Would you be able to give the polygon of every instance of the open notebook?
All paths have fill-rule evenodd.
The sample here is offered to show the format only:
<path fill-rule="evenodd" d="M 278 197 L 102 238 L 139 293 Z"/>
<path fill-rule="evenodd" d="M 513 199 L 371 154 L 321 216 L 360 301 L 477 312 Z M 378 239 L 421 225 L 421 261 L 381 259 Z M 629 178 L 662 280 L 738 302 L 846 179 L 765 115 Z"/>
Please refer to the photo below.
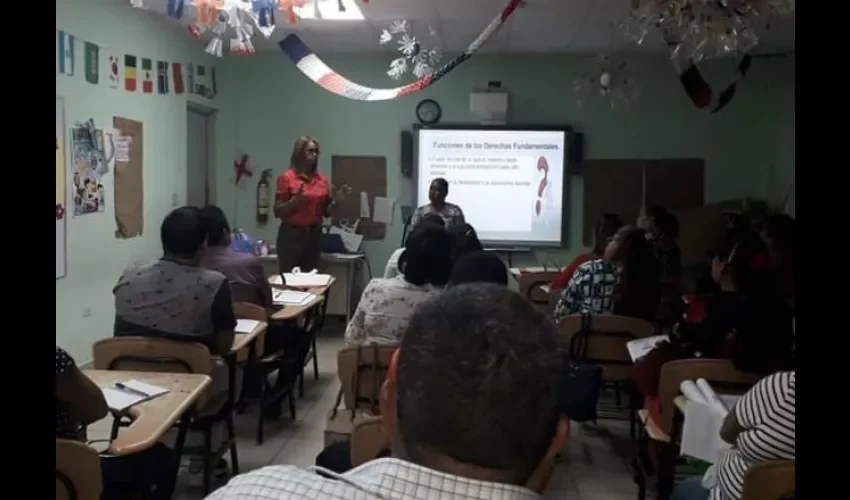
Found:
<path fill-rule="evenodd" d="M 114 411 L 123 411 L 137 404 L 160 396 L 169 392 L 168 389 L 156 386 L 133 379 L 131 380 L 117 383 L 109 387 L 101 389 L 106 400 L 108 408 Z"/>
<path fill-rule="evenodd" d="M 252 332 L 260 323 L 260 322 L 256 320 L 244 319 L 237 319 L 237 324 L 234 329 L 235 333 L 239 333 L 248 334 Z"/>
<path fill-rule="evenodd" d="M 680 390 L 687 400 L 680 449 L 680 455 L 693 457 L 709 463 L 718 463 L 724 454 L 730 449 L 731 445 L 720 438 L 720 430 L 727 415 L 741 396 L 717 394 L 705 379 L 699 379 L 694 382 L 690 380 L 681 382 Z"/>
<path fill-rule="evenodd" d="M 305 304 L 314 298 L 314 294 L 307 292 L 303 292 L 292 290 L 279 290 L 275 289 L 273 292 L 273 302 L 277 305 L 301 305 Z"/>
<path fill-rule="evenodd" d="M 626 344 L 629 354 L 633 362 L 634 362 L 641 358 L 651 351 L 660 341 L 668 341 L 669 337 L 666 335 L 657 335 L 655 336 L 641 338 L 630 341 Z"/>

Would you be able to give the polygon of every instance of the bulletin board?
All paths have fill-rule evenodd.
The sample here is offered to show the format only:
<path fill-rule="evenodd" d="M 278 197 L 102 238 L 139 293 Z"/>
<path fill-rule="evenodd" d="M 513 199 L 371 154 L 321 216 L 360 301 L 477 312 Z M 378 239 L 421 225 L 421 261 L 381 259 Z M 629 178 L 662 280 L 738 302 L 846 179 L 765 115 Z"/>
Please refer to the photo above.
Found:
<path fill-rule="evenodd" d="M 634 224 L 643 205 L 658 204 L 672 211 L 702 207 L 704 203 L 704 191 L 705 163 L 703 159 L 689 159 L 632 159 L 586 160 L 583 174 L 584 192 L 583 242 L 587 246 L 592 245 L 594 224 L 603 213 L 617 213 L 625 224 Z"/>
<path fill-rule="evenodd" d="M 331 181 L 334 186 L 339 187 L 347 185 L 352 189 L 345 199 L 337 208 L 332 219 L 334 226 L 341 222 L 351 224 L 360 217 L 360 201 L 362 192 L 366 192 L 371 208 L 374 208 L 374 197 L 387 197 L 387 162 L 384 156 L 345 156 L 333 155 L 331 169 Z M 373 222 L 370 218 L 364 218 L 359 221 L 357 233 L 362 234 L 365 240 L 383 240 L 386 234 L 386 224 Z"/>
<path fill-rule="evenodd" d="M 126 118 L 113 117 L 113 127 L 119 132 L 116 141 L 115 161 L 114 200 L 115 217 L 117 228 L 115 234 L 116 238 L 127 239 L 142 235 L 144 222 L 143 159 L 143 123 Z"/>
<path fill-rule="evenodd" d="M 682 265 L 686 267 L 692 265 L 707 262 L 707 251 L 718 248 L 722 241 L 728 226 L 728 219 L 724 213 L 729 212 L 740 211 L 744 200 L 733 200 L 724 202 L 714 203 L 703 206 L 670 211 L 679 219 L 680 230 L 679 243 L 681 254 Z"/>
<path fill-rule="evenodd" d="M 56 96 L 56 280 L 65 277 L 67 264 L 66 247 L 67 216 L 66 193 L 66 172 L 65 153 L 66 149 L 64 101 L 64 97 Z"/>
<path fill-rule="evenodd" d="M 626 223 L 636 221 L 642 201 L 642 170 L 644 161 L 640 160 L 618 159 L 600 159 L 598 160 L 585 160 L 583 170 L 584 195 L 583 236 L 584 246 L 592 246 L 594 225 L 604 213 L 615 213 Z"/>

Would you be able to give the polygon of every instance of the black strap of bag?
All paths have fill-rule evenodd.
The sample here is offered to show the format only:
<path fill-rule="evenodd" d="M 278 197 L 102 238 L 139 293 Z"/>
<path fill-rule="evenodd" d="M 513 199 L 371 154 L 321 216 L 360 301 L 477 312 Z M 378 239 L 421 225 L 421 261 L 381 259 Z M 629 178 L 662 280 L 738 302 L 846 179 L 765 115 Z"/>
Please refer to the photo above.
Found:
<path fill-rule="evenodd" d="M 562 400 L 563 413 L 571 420 L 578 422 L 591 421 L 595 422 L 597 418 L 597 404 L 599 392 L 602 384 L 602 368 L 585 362 L 591 333 L 592 317 L 588 314 L 583 314 L 580 331 L 571 338 L 569 347 L 567 368 L 563 385 Z"/>

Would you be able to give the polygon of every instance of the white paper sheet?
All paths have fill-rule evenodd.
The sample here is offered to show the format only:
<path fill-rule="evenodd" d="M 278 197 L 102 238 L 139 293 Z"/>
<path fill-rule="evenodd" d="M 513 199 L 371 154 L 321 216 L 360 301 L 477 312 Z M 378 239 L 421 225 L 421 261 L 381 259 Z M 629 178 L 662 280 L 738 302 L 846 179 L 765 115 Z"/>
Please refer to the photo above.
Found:
<path fill-rule="evenodd" d="M 392 224 L 395 200 L 384 197 L 375 196 L 374 201 L 374 210 L 373 221 L 377 223 Z"/>
<path fill-rule="evenodd" d="M 313 299 L 315 295 L 310 293 L 291 290 L 273 290 L 273 302 L 277 305 L 302 305 Z"/>
<path fill-rule="evenodd" d="M 370 212 L 368 192 L 362 191 L 360 194 L 360 217 L 367 219 L 371 217 Z"/>
<path fill-rule="evenodd" d="M 243 333 L 248 334 L 252 332 L 258 326 L 260 322 L 256 320 L 244 319 L 237 319 L 237 324 L 234 330 L 237 333 Z"/>
<path fill-rule="evenodd" d="M 101 389 L 107 402 L 107 406 L 112 410 L 117 411 L 123 411 L 135 405 L 169 392 L 167 389 L 149 384 L 134 379 L 122 383 L 125 388 L 121 389 L 114 386 Z"/>
<path fill-rule="evenodd" d="M 670 340 L 667 335 L 658 335 L 656 336 L 636 339 L 626 343 L 629 354 L 633 362 L 648 354 L 660 341 Z"/>

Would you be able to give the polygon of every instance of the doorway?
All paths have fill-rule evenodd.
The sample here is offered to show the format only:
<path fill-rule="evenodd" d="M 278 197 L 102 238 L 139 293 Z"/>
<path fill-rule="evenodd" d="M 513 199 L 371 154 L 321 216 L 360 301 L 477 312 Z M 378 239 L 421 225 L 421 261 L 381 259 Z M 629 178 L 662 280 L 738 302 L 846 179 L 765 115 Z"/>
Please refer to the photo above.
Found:
<path fill-rule="evenodd" d="M 201 207 L 215 203 L 215 126 L 216 110 L 194 103 L 188 103 L 187 108 L 187 180 L 186 205 Z"/>

